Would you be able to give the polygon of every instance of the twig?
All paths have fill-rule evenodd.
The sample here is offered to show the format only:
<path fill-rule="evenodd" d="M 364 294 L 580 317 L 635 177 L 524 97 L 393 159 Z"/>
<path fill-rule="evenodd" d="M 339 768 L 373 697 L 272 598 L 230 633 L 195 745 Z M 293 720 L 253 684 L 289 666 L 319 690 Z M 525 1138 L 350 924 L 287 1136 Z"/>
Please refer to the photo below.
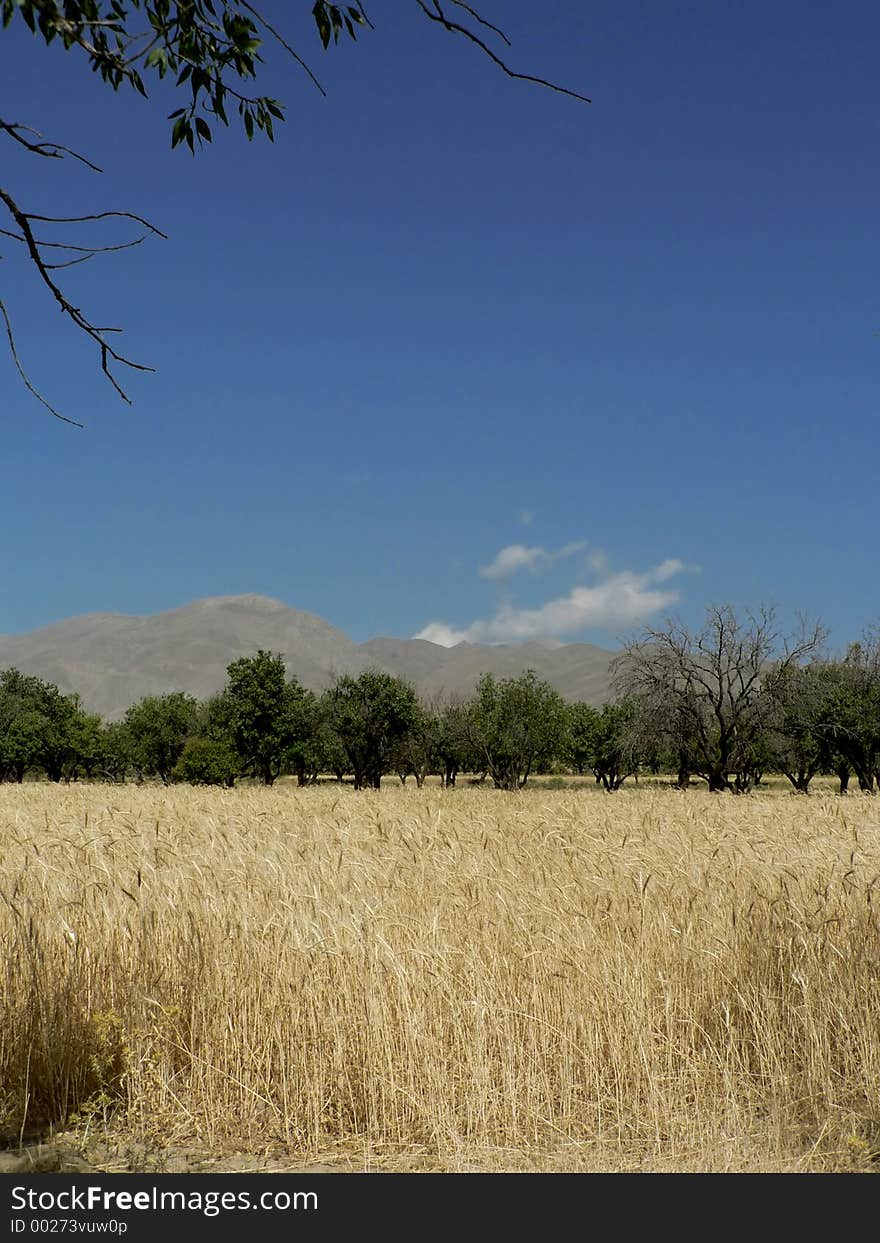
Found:
<path fill-rule="evenodd" d="M 130 399 L 110 370 L 110 360 L 139 371 L 155 371 L 152 367 L 137 363 L 115 350 L 104 339 L 102 334 L 120 329 L 100 328 L 93 324 L 86 318 L 78 307 L 73 306 L 49 274 L 49 269 L 41 254 L 31 227 L 32 220 L 54 223 L 80 222 L 111 217 L 123 217 L 137 220 L 158 235 L 164 237 L 160 230 L 142 218 L 132 213 L 120 212 L 107 212 L 72 218 L 49 217 L 23 212 L 9 193 L 0 186 L 0 199 L 6 206 L 23 235 L 31 258 L 41 278 L 65 314 L 98 345 L 101 356 L 101 369 L 121 398 L 130 404 Z"/>
<path fill-rule="evenodd" d="M 327 93 L 308 64 L 258 10 L 246 0 L 240 0 L 243 7 L 255 16 L 276 40 L 303 69 L 322 95 L 326 97 Z"/>
<path fill-rule="evenodd" d="M 512 70 L 503 59 L 496 54 L 479 36 L 465 26 L 449 18 L 443 10 L 438 0 L 433 0 L 433 12 L 424 0 L 415 0 L 428 19 L 441 25 L 448 31 L 462 35 L 477 46 L 508 76 L 514 79 L 528 81 L 585 103 L 592 103 L 591 99 L 579 93 L 537 76 L 522 73 Z"/>
<path fill-rule="evenodd" d="M 168 240 L 167 235 L 147 220 L 137 214 L 123 211 L 109 211 L 74 217 L 45 216 L 27 212 L 27 219 L 51 223 L 79 223 L 98 220 L 106 218 L 124 218 L 131 219 L 141 224 L 150 231 L 164 240 Z"/>
<path fill-rule="evenodd" d="M 511 42 L 505 32 L 488 21 L 469 5 L 462 0 L 450 0 L 455 6 L 463 9 L 481 25 L 497 34 L 504 42 L 508 47 L 512 46 Z"/>
<path fill-rule="evenodd" d="M 80 246 L 70 243 L 52 242 L 42 239 L 35 239 L 38 246 L 42 248 L 51 248 L 62 249 L 85 253 L 91 255 L 127 249 L 140 244 L 147 238 L 149 234 L 145 234 L 134 240 L 120 244 L 101 246 Z M 7 236 L 26 245 L 28 241 L 24 236 L 5 229 L 0 228 L 0 235 Z"/>
<path fill-rule="evenodd" d="M 3 300 L 0 298 L 0 313 L 3 319 L 9 343 L 10 350 L 14 363 L 25 386 L 38 401 L 56 418 L 63 422 L 82 429 L 84 425 L 63 415 L 52 406 L 44 396 L 34 387 L 26 373 L 18 357 L 13 331 L 9 316 Z"/>
<path fill-rule="evenodd" d="M 0 129 L 29 151 L 47 158 L 63 158 L 68 155 L 77 160 L 96 172 L 101 173 L 103 170 L 82 155 L 60 144 L 43 142 L 33 143 L 22 137 L 18 131 L 29 132 L 42 139 L 42 135 L 38 131 L 20 123 L 10 123 L 0 120 Z"/>

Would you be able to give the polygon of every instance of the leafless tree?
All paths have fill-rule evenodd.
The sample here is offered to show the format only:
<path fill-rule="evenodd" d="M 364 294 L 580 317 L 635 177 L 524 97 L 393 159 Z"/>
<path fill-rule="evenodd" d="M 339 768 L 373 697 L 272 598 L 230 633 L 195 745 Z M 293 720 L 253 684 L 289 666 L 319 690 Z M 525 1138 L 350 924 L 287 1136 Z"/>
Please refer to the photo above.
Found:
<path fill-rule="evenodd" d="M 798 635 L 780 637 L 774 608 L 765 607 L 739 615 L 727 604 L 708 607 L 703 628 L 694 633 L 679 620 L 670 619 L 662 629 L 647 628 L 626 646 L 613 665 L 615 692 L 633 696 L 642 708 L 643 717 L 678 756 L 681 779 L 691 772 L 704 778 L 713 792 L 733 789 L 740 792 L 749 789 L 759 768 L 763 737 L 775 706 L 772 694 L 773 682 L 817 650 L 826 637 L 822 626 L 802 624 Z"/>

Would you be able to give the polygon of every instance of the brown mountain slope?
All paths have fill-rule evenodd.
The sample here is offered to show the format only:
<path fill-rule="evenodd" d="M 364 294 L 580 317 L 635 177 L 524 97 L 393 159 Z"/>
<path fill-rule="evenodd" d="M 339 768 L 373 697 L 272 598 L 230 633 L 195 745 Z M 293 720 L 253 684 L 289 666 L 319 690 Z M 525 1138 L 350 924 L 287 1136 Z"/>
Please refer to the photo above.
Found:
<path fill-rule="evenodd" d="M 501 646 L 461 644 L 451 650 L 423 640 L 378 638 L 359 645 L 324 620 L 261 595 L 207 598 L 178 609 L 145 617 L 98 613 L 69 619 L 27 634 L 0 637 L 0 669 L 12 666 L 55 682 L 64 692 L 79 691 L 85 707 L 112 719 L 121 716 L 129 705 L 145 695 L 182 689 L 202 698 L 222 688 L 228 663 L 260 648 L 283 653 L 289 671 L 314 690 L 323 689 L 338 673 L 355 673 L 371 665 L 410 679 L 423 694 L 463 695 L 471 690 L 482 672 L 506 678 L 532 667 L 567 698 L 600 702 L 608 695 L 608 665 L 614 653 L 588 644 L 548 645 L 537 643 Z"/>

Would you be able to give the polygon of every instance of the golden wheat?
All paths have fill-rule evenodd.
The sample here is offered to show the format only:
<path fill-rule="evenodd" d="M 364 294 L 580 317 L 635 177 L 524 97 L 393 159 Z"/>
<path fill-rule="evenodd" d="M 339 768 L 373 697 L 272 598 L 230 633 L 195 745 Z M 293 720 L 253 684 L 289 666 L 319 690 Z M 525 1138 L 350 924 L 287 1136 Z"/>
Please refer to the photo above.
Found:
<path fill-rule="evenodd" d="M 0 786 L 0 933 L 5 951 L 0 1036 L 0 1077 L 6 1126 L 18 1132 L 52 1123 L 125 1128 L 143 1141 L 312 1155 L 346 1143 L 364 1152 L 430 1153 L 440 1168 L 870 1168 L 880 1146 L 880 800 L 768 793 L 739 799 L 665 790 L 528 790 L 513 796 L 482 789 L 389 789 L 360 794 L 338 787 L 198 791 L 187 788 Z"/>

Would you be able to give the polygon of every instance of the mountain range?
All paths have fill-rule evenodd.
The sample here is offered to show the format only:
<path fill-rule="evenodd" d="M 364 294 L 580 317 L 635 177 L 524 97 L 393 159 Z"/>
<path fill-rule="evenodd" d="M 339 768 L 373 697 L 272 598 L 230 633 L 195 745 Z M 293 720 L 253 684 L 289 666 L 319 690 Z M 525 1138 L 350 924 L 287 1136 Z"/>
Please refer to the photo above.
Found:
<path fill-rule="evenodd" d="M 92 614 L 68 619 L 29 633 L 0 637 L 0 669 L 12 667 L 56 683 L 63 692 L 79 692 L 84 707 L 109 719 L 120 718 L 130 704 L 147 695 L 183 690 L 203 699 L 223 688 L 228 663 L 262 649 L 283 654 L 289 673 L 296 675 L 305 686 L 320 692 L 338 675 L 375 667 L 409 679 L 425 697 L 469 694 L 482 672 L 509 678 L 532 668 L 567 699 L 601 703 L 609 694 L 609 664 L 616 653 L 587 643 L 554 644 L 535 642 L 513 645 L 459 644 L 451 649 L 420 639 L 375 638 L 359 644 L 321 618 L 259 594 L 206 598 L 174 610 L 143 617 L 109 613 Z"/>

